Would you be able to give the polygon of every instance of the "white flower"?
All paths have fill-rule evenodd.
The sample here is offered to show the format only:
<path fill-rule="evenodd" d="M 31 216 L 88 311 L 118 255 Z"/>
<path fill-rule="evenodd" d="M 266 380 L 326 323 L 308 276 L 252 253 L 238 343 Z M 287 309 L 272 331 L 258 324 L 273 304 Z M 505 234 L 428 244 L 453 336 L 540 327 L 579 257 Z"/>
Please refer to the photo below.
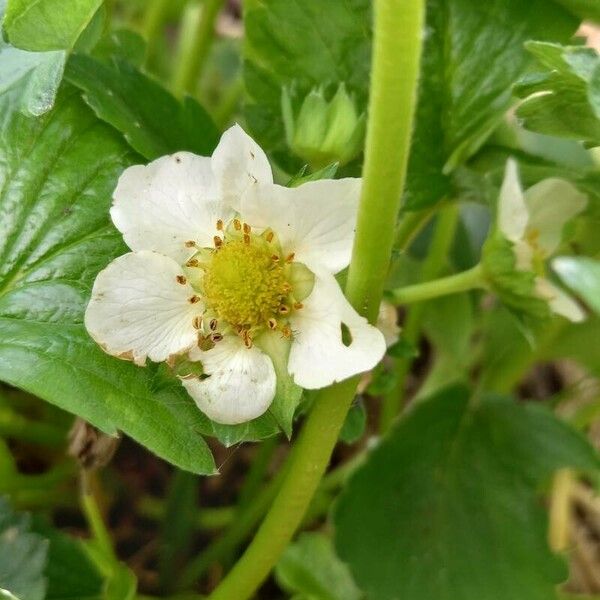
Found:
<path fill-rule="evenodd" d="M 111 216 L 132 252 L 116 259 L 97 276 L 84 322 L 92 337 L 110 354 L 144 365 L 147 358 L 159 362 L 187 354 L 192 361 L 202 361 L 204 375 L 182 378 L 183 384 L 200 409 L 216 422 L 234 424 L 257 418 L 269 408 L 276 391 L 276 368 L 268 353 L 288 353 L 287 370 L 297 385 L 313 390 L 373 368 L 385 353 L 384 336 L 353 310 L 333 276 L 349 264 L 361 182 L 353 178 L 310 182 L 292 189 L 274 184 L 269 164 L 262 149 L 237 125 L 225 132 L 211 159 L 183 152 L 160 158 L 145 166 L 128 167 L 117 184 Z"/>
<path fill-rule="evenodd" d="M 535 291 L 537 296 L 547 301 L 552 311 L 574 321 L 580 321 L 585 318 L 585 314 L 579 305 L 559 288 L 545 278 L 545 262 L 555 251 L 560 244 L 564 225 L 584 209 L 587 203 L 586 197 L 567 181 L 556 178 L 545 179 L 523 192 L 519 179 L 516 162 L 510 158 L 507 165 L 499 199 L 498 212 L 498 223 L 501 234 L 512 243 L 516 258 L 517 270 L 536 272 Z"/>

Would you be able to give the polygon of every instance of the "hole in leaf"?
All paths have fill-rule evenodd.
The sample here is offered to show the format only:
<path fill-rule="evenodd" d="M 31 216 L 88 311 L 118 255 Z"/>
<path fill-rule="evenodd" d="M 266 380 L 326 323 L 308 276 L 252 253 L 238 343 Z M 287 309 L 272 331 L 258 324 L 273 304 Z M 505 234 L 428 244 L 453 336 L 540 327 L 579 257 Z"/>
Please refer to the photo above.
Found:
<path fill-rule="evenodd" d="M 342 342 L 347 348 L 351 345 L 353 340 L 351 332 L 349 328 L 346 324 L 342 322 L 341 325 L 341 330 Z"/>

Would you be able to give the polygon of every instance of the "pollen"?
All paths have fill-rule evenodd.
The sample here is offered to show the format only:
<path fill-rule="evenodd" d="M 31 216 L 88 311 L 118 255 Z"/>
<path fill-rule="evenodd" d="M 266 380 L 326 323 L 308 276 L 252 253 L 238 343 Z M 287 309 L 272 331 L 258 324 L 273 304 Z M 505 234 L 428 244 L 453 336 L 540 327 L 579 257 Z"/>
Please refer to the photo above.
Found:
<path fill-rule="evenodd" d="M 203 280 L 204 295 L 206 303 L 219 318 L 238 328 L 249 329 L 263 325 L 276 315 L 289 289 L 284 266 L 273 262 L 270 249 L 263 243 L 249 239 L 247 232 L 241 239 L 236 239 L 223 244 L 212 256 Z"/>

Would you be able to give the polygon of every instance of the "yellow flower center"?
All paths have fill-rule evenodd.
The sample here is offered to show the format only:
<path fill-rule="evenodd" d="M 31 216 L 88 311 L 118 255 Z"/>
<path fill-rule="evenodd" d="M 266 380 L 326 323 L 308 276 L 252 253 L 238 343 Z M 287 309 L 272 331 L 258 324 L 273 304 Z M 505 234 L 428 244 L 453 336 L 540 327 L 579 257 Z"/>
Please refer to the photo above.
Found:
<path fill-rule="evenodd" d="M 222 219 L 217 222 L 213 248 L 201 248 L 192 240 L 185 242 L 187 248 L 196 247 L 199 251 L 185 263 L 187 277 L 180 276 L 176 279 L 180 283 L 189 282 L 197 293 L 188 300 L 193 303 L 202 301 L 206 309 L 201 317 L 195 316 L 193 325 L 199 332 L 199 346 L 207 350 L 223 338 L 223 334 L 233 333 L 240 336 L 247 347 L 253 346 L 253 338 L 265 330 L 279 331 L 285 338 L 293 337 L 288 318 L 292 313 L 303 308 L 303 301 L 311 293 L 314 283 L 314 276 L 306 266 L 294 261 L 294 254 L 282 255 L 282 249 L 274 232 L 268 229 L 257 235 L 251 231 L 251 226 L 234 218 L 226 227 Z"/>
<path fill-rule="evenodd" d="M 215 312 L 218 319 L 226 321 L 235 327 L 252 328 L 268 323 L 269 319 L 278 317 L 284 299 L 291 289 L 279 256 L 274 256 L 268 245 L 261 238 L 255 238 L 249 242 L 239 239 L 224 243 L 212 256 L 208 264 L 203 280 L 204 295 L 208 306 Z"/>

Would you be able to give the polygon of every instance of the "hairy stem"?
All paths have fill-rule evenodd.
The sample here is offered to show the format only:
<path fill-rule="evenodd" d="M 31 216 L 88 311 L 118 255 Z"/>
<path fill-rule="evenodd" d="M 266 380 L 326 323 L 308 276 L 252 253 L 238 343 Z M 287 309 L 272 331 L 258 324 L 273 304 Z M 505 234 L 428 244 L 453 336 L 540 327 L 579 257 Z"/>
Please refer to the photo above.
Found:
<path fill-rule="evenodd" d="M 346 288 L 347 297 L 359 312 L 372 321 L 376 319 L 394 239 L 394 229 L 406 173 L 417 87 L 424 13 L 424 0 L 376 0 L 374 45 L 369 117 L 366 142 L 363 189 L 358 214 L 356 235 Z M 287 465 L 287 473 L 268 513 L 247 550 L 228 575 L 210 596 L 211 600 L 245 600 L 252 595 L 268 575 L 299 526 L 328 463 L 356 389 L 358 377 L 354 377 L 319 392 Z"/>
<path fill-rule="evenodd" d="M 411 304 L 433 299 L 439 297 L 485 287 L 485 282 L 480 264 L 468 270 L 438 279 L 397 289 L 391 292 L 387 296 L 388 300 L 395 304 Z"/>

